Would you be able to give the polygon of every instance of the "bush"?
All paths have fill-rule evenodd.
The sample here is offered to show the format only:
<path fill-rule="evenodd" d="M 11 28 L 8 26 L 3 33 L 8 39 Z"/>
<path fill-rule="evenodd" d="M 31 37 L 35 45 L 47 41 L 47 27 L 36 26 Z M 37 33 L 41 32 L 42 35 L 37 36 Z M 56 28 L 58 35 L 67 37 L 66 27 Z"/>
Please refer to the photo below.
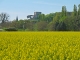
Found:
<path fill-rule="evenodd" d="M 11 27 L 12 28 L 6 28 L 5 31 L 19 31 L 15 28 Z"/>
<path fill-rule="evenodd" d="M 3 29 L 0 29 L 0 31 L 3 31 Z"/>

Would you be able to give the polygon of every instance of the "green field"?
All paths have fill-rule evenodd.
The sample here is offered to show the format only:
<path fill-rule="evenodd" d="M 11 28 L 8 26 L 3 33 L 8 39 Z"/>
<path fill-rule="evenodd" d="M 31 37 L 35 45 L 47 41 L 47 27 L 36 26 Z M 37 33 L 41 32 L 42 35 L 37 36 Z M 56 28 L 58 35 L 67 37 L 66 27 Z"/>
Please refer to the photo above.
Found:
<path fill-rule="evenodd" d="M 80 60 L 80 32 L 0 32 L 0 60 Z"/>

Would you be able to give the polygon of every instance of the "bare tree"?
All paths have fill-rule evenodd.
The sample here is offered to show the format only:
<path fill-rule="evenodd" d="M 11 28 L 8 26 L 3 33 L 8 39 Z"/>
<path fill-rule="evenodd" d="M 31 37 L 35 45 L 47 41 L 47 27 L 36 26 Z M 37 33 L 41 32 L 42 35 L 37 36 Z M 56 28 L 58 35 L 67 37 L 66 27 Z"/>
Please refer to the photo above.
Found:
<path fill-rule="evenodd" d="M 9 15 L 6 13 L 1 13 L 0 16 L 0 20 L 2 24 L 8 21 L 9 19 Z"/>

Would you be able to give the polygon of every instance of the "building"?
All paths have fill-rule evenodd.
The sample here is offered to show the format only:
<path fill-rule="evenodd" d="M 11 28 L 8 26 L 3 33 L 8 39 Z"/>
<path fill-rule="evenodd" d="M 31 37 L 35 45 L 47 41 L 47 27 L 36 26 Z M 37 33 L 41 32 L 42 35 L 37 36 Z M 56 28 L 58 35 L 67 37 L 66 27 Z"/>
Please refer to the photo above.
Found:
<path fill-rule="evenodd" d="M 34 12 L 34 15 L 28 15 L 27 18 L 30 19 L 38 19 L 38 18 L 41 13 L 42 12 Z"/>
<path fill-rule="evenodd" d="M 41 13 L 42 12 L 34 12 L 34 19 L 37 19 Z"/>
<path fill-rule="evenodd" d="M 28 15 L 27 18 L 32 19 L 33 19 L 34 15 Z"/>

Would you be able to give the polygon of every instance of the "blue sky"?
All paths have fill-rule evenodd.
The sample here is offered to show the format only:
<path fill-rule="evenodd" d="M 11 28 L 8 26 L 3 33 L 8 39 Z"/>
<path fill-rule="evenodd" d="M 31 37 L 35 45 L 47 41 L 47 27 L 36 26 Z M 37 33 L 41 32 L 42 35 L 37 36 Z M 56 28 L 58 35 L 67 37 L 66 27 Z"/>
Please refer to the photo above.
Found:
<path fill-rule="evenodd" d="M 68 11 L 72 11 L 73 9 L 74 4 L 78 5 L 79 3 L 80 5 L 80 0 L 0 0 L 0 13 L 3 12 L 5 12 L 9 14 L 10 16 L 10 20 L 14 20 L 16 17 L 17 15 L 19 18 L 20 19 L 25 19 L 28 17 L 26 16 L 32 14 L 33 15 L 35 11 L 38 11 L 43 13 L 46 14 L 57 12 L 61 11 L 62 6 L 66 5 L 64 6 L 66 6 Z"/>

